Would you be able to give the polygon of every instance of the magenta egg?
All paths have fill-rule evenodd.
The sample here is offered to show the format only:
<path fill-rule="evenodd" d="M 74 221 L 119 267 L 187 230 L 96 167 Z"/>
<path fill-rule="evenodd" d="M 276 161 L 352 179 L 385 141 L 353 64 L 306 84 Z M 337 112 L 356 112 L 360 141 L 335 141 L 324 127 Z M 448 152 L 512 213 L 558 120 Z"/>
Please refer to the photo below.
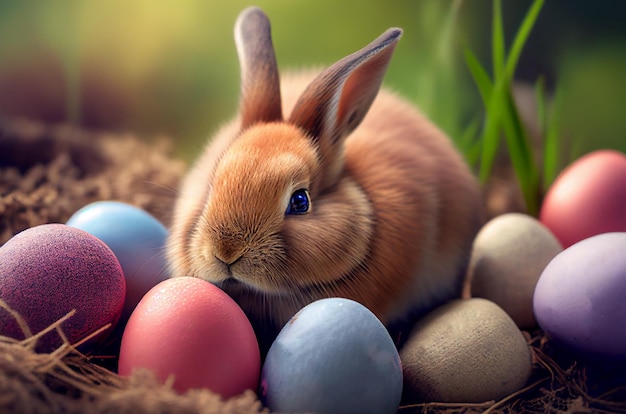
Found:
<path fill-rule="evenodd" d="M 84 231 L 61 224 L 45 224 L 28 229 L 16 235 L 0 248 L 0 296 L 12 310 L 20 314 L 33 334 L 40 332 L 73 310 L 76 314 L 61 324 L 61 329 L 71 344 L 80 341 L 99 329 L 109 325 L 109 329 L 88 342 L 81 350 L 88 350 L 90 345 L 94 345 L 111 331 L 120 316 L 125 298 L 125 280 L 120 264 L 111 250 L 100 240 Z M 3 335 L 19 339 L 25 338 L 25 333 L 11 314 L 0 308 L 0 330 Z M 62 339 L 54 330 L 41 337 L 36 350 L 44 352 L 52 351 L 62 344 Z"/>
<path fill-rule="evenodd" d="M 558 176 L 546 194 L 540 214 L 540 221 L 549 228 L 565 248 L 579 241 L 597 234 L 612 232 L 621 232 L 626 231 L 626 155 L 620 152 L 611 150 L 598 150 L 590 153 L 575 161 Z"/>

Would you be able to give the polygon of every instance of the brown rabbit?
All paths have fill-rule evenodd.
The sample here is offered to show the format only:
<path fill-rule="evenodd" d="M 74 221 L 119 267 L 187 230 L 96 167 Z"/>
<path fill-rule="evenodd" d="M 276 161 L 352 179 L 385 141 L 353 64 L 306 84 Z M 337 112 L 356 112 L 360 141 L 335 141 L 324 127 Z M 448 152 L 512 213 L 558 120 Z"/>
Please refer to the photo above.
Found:
<path fill-rule="evenodd" d="M 239 303 L 254 323 L 279 328 L 304 305 L 324 297 L 346 297 L 364 304 L 385 323 L 397 321 L 413 311 L 422 312 L 459 295 L 470 247 L 483 215 L 478 183 L 448 138 L 408 103 L 379 87 L 402 30 L 390 29 L 360 51 L 346 57 L 319 74 L 301 73 L 279 78 L 267 16 L 258 8 L 248 8 L 241 13 L 234 29 L 240 62 L 242 83 L 239 116 L 217 134 L 186 178 L 177 203 L 167 251 L 174 276 L 196 276 L 220 286 Z"/>

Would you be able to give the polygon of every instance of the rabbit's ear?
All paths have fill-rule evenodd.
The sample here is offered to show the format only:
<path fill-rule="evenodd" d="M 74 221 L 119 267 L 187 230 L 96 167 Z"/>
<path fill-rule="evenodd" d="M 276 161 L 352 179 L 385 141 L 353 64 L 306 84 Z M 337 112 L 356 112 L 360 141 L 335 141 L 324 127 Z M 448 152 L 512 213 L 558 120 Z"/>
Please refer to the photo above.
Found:
<path fill-rule="evenodd" d="M 249 7 L 240 13 L 235 25 L 235 40 L 240 64 L 241 76 L 241 93 L 240 100 L 241 128 L 244 129 L 258 122 L 282 121 L 282 115 L 279 76 L 271 35 L 270 22 L 262 10 L 256 7 Z"/>
<path fill-rule="evenodd" d="M 289 121 L 305 130 L 316 142 L 320 150 L 325 169 L 324 173 L 326 184 L 330 184 L 340 171 L 342 164 L 342 147 L 344 138 L 361 123 L 377 94 L 394 49 L 402 33 L 401 29 L 393 28 L 388 30 L 364 48 L 342 59 L 320 74 L 305 90 L 292 111 Z"/>

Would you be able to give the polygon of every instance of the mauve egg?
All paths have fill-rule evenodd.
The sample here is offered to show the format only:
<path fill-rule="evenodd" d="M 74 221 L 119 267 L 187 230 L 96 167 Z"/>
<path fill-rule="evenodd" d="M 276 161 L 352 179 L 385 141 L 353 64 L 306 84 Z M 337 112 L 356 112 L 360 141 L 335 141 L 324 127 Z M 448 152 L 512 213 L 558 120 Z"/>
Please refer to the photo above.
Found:
<path fill-rule="evenodd" d="M 127 295 L 120 323 L 125 323 L 135 307 L 146 292 L 160 282 L 168 277 L 167 266 L 165 258 L 165 243 L 168 233 L 167 229 L 155 218 L 140 208 L 116 201 L 98 201 L 90 204 L 82 208 L 72 215 L 66 224 L 83 230 L 99 238 L 111 249 L 118 259 L 124 273 L 126 280 Z"/>
<path fill-rule="evenodd" d="M 115 324 L 120 317 L 125 297 L 125 282 L 121 267 L 112 251 L 99 239 L 81 230 L 61 224 L 46 224 L 30 228 L 16 235 L 0 248 L 0 296 L 12 309 L 20 314 L 33 333 L 40 332 L 75 308 L 75 315 L 63 323 L 61 327 L 69 342 L 75 343 L 108 324 Z M 24 338 L 23 331 L 9 313 L 0 308 L 0 331 L 4 335 L 20 339 Z M 53 330 L 39 340 L 37 350 L 44 352 L 52 351 L 62 344 L 62 338 Z M 89 343 L 94 345 L 97 339 L 103 339 L 103 334 Z M 90 349 L 87 344 L 82 350 Z"/>
<path fill-rule="evenodd" d="M 139 303 L 128 321 L 122 338 L 119 361 L 119 375 L 128 376 L 135 369 L 142 368 L 152 370 L 162 382 L 173 376 L 173 388 L 182 393 L 190 389 L 203 388 L 209 389 L 227 398 L 257 387 L 260 369 L 260 352 L 253 329 L 240 307 L 225 293 L 217 287 L 201 279 L 189 277 L 179 277 L 163 281 L 151 289 Z"/>
<path fill-rule="evenodd" d="M 329 298 L 316 301 L 303 308 L 285 325 L 269 350 L 262 371 L 261 395 L 272 412 L 357 413 L 397 413 L 402 391 L 402 370 L 398 352 L 386 329 L 371 311 L 355 301 L 339 298 Z"/>
<path fill-rule="evenodd" d="M 557 178 L 547 192 L 541 208 L 540 221 L 552 231 L 565 248 L 577 242 L 593 235 L 609 232 L 619 232 L 626 231 L 626 155 L 620 152 L 611 150 L 599 150 L 585 155 L 566 168 Z"/>
<path fill-rule="evenodd" d="M 597 235 L 576 243 L 559 254 L 550 262 L 541 275 L 534 293 L 534 312 L 540 327 L 555 341 L 569 347 L 592 355 L 626 359 L 626 330 L 624 326 L 626 319 L 626 232 L 616 232 Z"/>

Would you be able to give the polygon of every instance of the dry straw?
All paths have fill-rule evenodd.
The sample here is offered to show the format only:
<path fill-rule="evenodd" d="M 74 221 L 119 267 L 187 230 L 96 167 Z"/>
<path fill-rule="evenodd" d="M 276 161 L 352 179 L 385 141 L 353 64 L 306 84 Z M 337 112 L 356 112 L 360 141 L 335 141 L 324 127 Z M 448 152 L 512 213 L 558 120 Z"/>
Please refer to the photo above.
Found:
<path fill-rule="evenodd" d="M 255 413 L 264 411 L 252 391 L 225 402 L 218 395 L 206 390 L 195 390 L 179 396 L 171 387 L 171 383 L 159 384 L 155 377 L 146 371 L 139 371 L 128 378 L 123 378 L 98 365 L 91 363 L 87 357 L 76 350 L 78 346 L 109 326 L 104 327 L 75 344 L 69 344 L 60 327 L 65 320 L 72 317 L 74 311 L 70 312 L 44 330 L 33 335 L 21 316 L 9 308 L 5 302 L 0 299 L 0 308 L 11 314 L 22 328 L 26 338 L 21 340 L 0 336 L 0 412 L 7 413 L 200 413 Z M 38 339 L 55 329 L 64 340 L 62 345 L 51 353 L 35 353 L 34 349 Z"/>

